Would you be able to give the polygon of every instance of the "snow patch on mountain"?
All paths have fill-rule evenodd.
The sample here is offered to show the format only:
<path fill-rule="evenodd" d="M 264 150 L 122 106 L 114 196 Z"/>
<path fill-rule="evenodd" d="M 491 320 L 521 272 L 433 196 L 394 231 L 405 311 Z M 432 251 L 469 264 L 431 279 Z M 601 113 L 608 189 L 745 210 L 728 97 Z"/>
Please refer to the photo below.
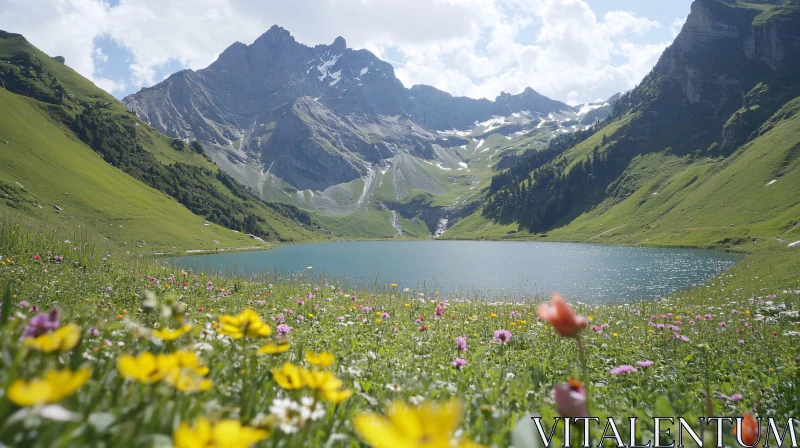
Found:
<path fill-rule="evenodd" d="M 321 74 L 318 80 L 322 81 L 329 76 L 329 72 L 332 67 L 335 66 L 339 59 L 341 58 L 342 54 L 331 56 L 328 60 L 324 62 L 320 65 L 317 68 Z"/>

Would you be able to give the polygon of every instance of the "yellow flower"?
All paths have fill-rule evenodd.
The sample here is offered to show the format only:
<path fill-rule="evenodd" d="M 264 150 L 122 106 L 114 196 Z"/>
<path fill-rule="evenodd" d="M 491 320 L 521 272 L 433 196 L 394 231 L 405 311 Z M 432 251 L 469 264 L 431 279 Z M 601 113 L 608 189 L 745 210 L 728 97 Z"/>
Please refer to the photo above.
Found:
<path fill-rule="evenodd" d="M 311 371 L 303 369 L 301 373 L 306 386 L 314 391 L 321 397 L 330 402 L 338 404 L 352 396 L 352 391 L 346 389 L 340 390 L 343 385 L 343 381 L 338 378 L 330 371 Z"/>
<path fill-rule="evenodd" d="M 183 335 L 187 333 L 191 330 L 192 326 L 190 324 L 186 324 L 175 330 L 163 329 L 153 330 L 152 334 L 156 337 L 163 340 L 168 341 L 172 341 Z"/>
<path fill-rule="evenodd" d="M 25 338 L 24 345 L 32 347 L 37 350 L 47 353 L 58 351 L 67 351 L 73 349 L 77 344 L 80 339 L 81 333 L 80 328 L 72 324 L 67 324 L 51 333 L 47 333 L 35 338 Z"/>
<path fill-rule="evenodd" d="M 7 393 L 9 400 L 20 406 L 32 406 L 57 402 L 72 394 L 89 380 L 91 373 L 90 369 L 86 368 L 74 372 L 70 370 L 48 371 L 43 379 L 34 379 L 29 382 L 21 379 L 15 380 L 8 388 Z"/>
<path fill-rule="evenodd" d="M 410 307 L 410 304 L 409 303 L 405 303 L 404 306 L 405 307 Z"/>
<path fill-rule="evenodd" d="M 436 405 L 424 402 L 421 407 L 415 409 L 399 402 L 393 403 L 388 410 L 387 417 L 374 414 L 360 414 L 354 419 L 353 423 L 356 430 L 365 442 L 375 448 L 412 448 L 416 447 L 437 448 L 457 447 L 461 448 L 481 446 L 466 440 L 457 440 L 453 443 L 454 435 L 462 415 L 462 407 L 459 401 L 453 400 L 443 405 Z"/>
<path fill-rule="evenodd" d="M 242 426 L 238 420 L 223 420 L 213 424 L 207 418 L 198 418 L 193 427 L 183 421 L 174 434 L 174 448 L 195 448 L 199 447 L 210 448 L 246 448 L 267 438 L 270 434 L 265 430 Z"/>
<path fill-rule="evenodd" d="M 279 369 L 274 367 L 272 370 L 273 377 L 278 385 L 282 388 L 288 390 L 293 390 L 302 389 L 305 385 L 305 384 L 302 374 L 303 369 L 293 364 L 287 362 Z"/>
<path fill-rule="evenodd" d="M 497 316 L 497 314 L 493 312 L 490 315 L 491 318 L 496 318 Z"/>
<path fill-rule="evenodd" d="M 392 283 L 391 286 L 393 288 L 397 287 L 397 284 L 396 283 Z"/>
<path fill-rule="evenodd" d="M 220 321 L 221 327 L 219 333 L 230 336 L 235 339 L 239 339 L 243 337 L 257 338 L 260 337 L 267 337 L 271 335 L 271 330 L 269 326 L 263 322 L 257 312 L 251 309 L 247 309 L 238 315 L 234 316 L 224 315 L 220 317 Z"/>
<path fill-rule="evenodd" d="M 203 378 L 202 370 L 184 369 L 174 369 L 164 378 L 164 382 L 183 392 L 197 392 L 210 390 L 213 384 L 211 380 Z"/>
<path fill-rule="evenodd" d="M 319 367 L 326 367 L 331 366 L 335 358 L 335 357 L 332 353 L 326 352 L 315 353 L 311 352 L 307 352 L 305 356 L 305 360 L 310 364 Z"/>
<path fill-rule="evenodd" d="M 163 354 L 155 355 L 149 352 L 145 352 L 136 357 L 129 355 L 121 355 L 117 363 L 117 368 L 121 375 L 129 379 L 133 379 L 145 384 L 153 384 L 158 382 L 165 378 L 170 372 L 178 367 L 178 357 Z"/>
<path fill-rule="evenodd" d="M 615 332 L 613 333 L 612 334 L 613 337 L 617 337 L 618 335 L 619 334 Z"/>
<path fill-rule="evenodd" d="M 194 370 L 199 374 L 204 376 L 208 374 L 209 370 L 208 367 L 200 366 L 200 361 L 195 352 L 187 351 L 177 351 L 172 355 L 175 359 L 177 366 L 177 368 Z"/>
<path fill-rule="evenodd" d="M 277 344 L 275 343 L 270 343 L 258 349 L 258 353 L 270 355 L 277 355 L 285 352 L 289 350 L 290 346 L 288 343 Z"/>

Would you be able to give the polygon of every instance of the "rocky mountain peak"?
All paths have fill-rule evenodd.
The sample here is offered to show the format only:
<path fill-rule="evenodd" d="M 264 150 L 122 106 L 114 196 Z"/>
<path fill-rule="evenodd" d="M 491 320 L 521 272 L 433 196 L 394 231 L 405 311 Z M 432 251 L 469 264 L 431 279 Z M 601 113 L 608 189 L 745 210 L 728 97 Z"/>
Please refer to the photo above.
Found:
<path fill-rule="evenodd" d="M 336 53 L 340 53 L 344 51 L 347 47 L 346 41 L 343 37 L 339 36 L 334 41 L 331 45 L 330 48 L 332 52 Z"/>

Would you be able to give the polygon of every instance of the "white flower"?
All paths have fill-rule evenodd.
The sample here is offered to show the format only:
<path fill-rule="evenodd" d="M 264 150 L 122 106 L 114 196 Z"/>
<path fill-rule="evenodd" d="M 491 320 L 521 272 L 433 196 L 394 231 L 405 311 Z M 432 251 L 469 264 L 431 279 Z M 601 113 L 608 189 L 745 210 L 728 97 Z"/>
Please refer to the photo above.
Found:
<path fill-rule="evenodd" d="M 301 397 L 301 404 L 289 399 L 275 399 L 269 408 L 272 415 L 278 418 L 280 430 L 288 434 L 296 433 L 300 428 L 304 427 L 309 420 L 313 421 L 321 419 L 325 415 L 325 411 L 321 403 L 317 402 L 311 397 Z"/>
<path fill-rule="evenodd" d="M 358 377 L 362 375 L 363 371 L 360 367 L 352 365 L 354 366 L 348 366 L 347 371 L 352 375 Z"/>
<path fill-rule="evenodd" d="M 507 372 L 506 379 L 509 380 L 515 378 L 515 374 L 510 372 L 508 374 Z"/>
<path fill-rule="evenodd" d="M 398 384 L 393 384 L 390 383 L 385 385 L 385 387 L 389 390 L 396 392 L 400 392 L 404 389 Z"/>
<path fill-rule="evenodd" d="M 213 346 L 205 342 L 199 342 L 194 345 L 195 350 L 202 351 L 211 351 L 213 350 Z"/>
<path fill-rule="evenodd" d="M 278 418 L 281 431 L 290 434 L 297 432 L 304 422 L 302 419 L 301 410 L 301 406 L 290 399 L 275 399 L 269 408 L 272 415 Z"/>
<path fill-rule="evenodd" d="M 419 395 L 416 395 L 409 398 L 409 402 L 414 405 L 418 406 L 424 402 L 424 397 Z"/>

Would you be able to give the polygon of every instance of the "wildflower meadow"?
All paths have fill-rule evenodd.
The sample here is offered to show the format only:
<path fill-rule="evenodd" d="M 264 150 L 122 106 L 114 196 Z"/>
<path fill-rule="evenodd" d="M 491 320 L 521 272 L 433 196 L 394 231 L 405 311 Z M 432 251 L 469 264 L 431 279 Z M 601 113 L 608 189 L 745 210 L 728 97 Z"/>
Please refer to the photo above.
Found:
<path fill-rule="evenodd" d="M 707 285 L 660 299 L 611 305 L 589 305 L 562 295 L 491 300 L 457 297 L 387 283 L 357 291 L 309 269 L 298 274 L 227 277 L 180 270 L 150 258 L 118 253 L 92 242 L 71 240 L 8 222 L 0 230 L 0 270 L 3 289 L 0 330 L 0 445 L 35 447 L 318 447 L 472 447 L 539 446 L 531 417 L 539 417 L 550 428 L 558 417 L 614 417 L 622 433 L 629 434 L 628 417 L 642 418 L 634 437 L 645 442 L 653 438 L 652 416 L 745 416 L 742 438 L 752 440 L 753 417 L 770 416 L 780 420 L 800 416 L 800 284 L 794 251 L 752 256 Z M 575 427 L 574 445 L 580 444 L 582 429 Z M 561 430 L 553 432 L 555 443 L 564 444 Z M 590 434 L 596 446 L 603 427 Z"/>

